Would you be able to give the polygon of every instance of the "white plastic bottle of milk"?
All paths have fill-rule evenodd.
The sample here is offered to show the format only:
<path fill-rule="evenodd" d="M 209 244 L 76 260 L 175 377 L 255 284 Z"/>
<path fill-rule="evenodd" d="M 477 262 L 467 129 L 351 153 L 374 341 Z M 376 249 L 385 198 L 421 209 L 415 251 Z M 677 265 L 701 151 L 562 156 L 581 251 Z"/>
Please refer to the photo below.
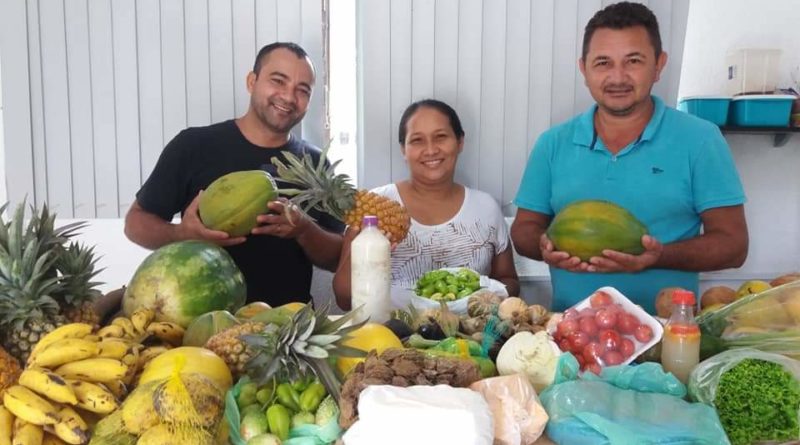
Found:
<path fill-rule="evenodd" d="M 356 236 L 351 245 L 351 305 L 354 310 L 361 306 L 359 315 L 354 318 L 356 322 L 369 317 L 370 322 L 382 323 L 388 320 L 391 308 L 390 290 L 391 286 L 391 270 L 390 241 L 378 230 L 378 220 L 377 216 L 368 215 L 363 217 L 360 233 Z"/>

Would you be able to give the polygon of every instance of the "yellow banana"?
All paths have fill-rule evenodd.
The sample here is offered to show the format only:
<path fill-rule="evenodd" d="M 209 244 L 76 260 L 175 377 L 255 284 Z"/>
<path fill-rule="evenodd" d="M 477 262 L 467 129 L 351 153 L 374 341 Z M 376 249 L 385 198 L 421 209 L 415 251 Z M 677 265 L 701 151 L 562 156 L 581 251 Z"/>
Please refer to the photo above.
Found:
<path fill-rule="evenodd" d="M 97 384 L 103 386 L 109 390 L 118 400 L 122 400 L 127 396 L 128 392 L 127 387 L 122 380 L 113 380 Z"/>
<path fill-rule="evenodd" d="M 96 356 L 99 351 L 98 343 L 78 338 L 66 338 L 55 342 L 39 352 L 30 363 L 30 366 L 53 368 L 63 364 Z"/>
<path fill-rule="evenodd" d="M 121 339 L 110 338 L 106 338 L 98 343 L 99 351 L 97 356 L 103 358 L 107 358 L 120 359 L 126 355 L 130 347 L 131 347 L 129 343 Z"/>
<path fill-rule="evenodd" d="M 107 358 L 89 358 L 87 359 L 72 362 L 62 365 L 55 370 L 55 373 L 69 379 L 78 379 L 93 382 L 102 382 L 112 380 L 118 380 L 125 376 L 129 368 L 119 360 Z"/>
<path fill-rule="evenodd" d="M 27 368 L 21 373 L 18 383 L 53 401 L 61 403 L 76 404 L 77 399 L 71 386 L 60 376 L 47 370 L 38 368 Z"/>
<path fill-rule="evenodd" d="M 91 325 L 84 323 L 70 323 L 57 328 L 47 334 L 38 341 L 32 350 L 29 361 L 33 359 L 38 353 L 40 351 L 55 342 L 67 338 L 82 338 L 90 334 L 93 329 Z"/>
<path fill-rule="evenodd" d="M 137 368 L 143 370 L 146 365 L 154 358 L 159 355 L 169 350 L 168 346 L 160 345 L 153 345 L 155 346 L 150 346 L 141 351 Z"/>
<path fill-rule="evenodd" d="M 59 419 L 58 413 L 56 409 L 50 402 L 23 386 L 19 385 L 15 385 L 6 389 L 3 398 L 3 403 L 6 408 L 19 419 L 38 425 L 53 424 L 57 423 Z"/>
<path fill-rule="evenodd" d="M 88 425 L 75 410 L 68 406 L 64 406 L 59 410 L 60 421 L 54 425 L 54 432 L 58 438 L 69 444 L 76 445 L 85 444 L 88 440 Z"/>
<path fill-rule="evenodd" d="M 119 404 L 114 394 L 105 387 L 100 384 L 93 383 L 80 380 L 68 379 L 68 381 L 73 388 L 77 397 L 78 401 L 76 406 L 90 412 L 101 414 L 107 414 L 112 412 L 118 408 Z"/>
<path fill-rule="evenodd" d="M 11 445 L 12 443 L 14 416 L 9 410 L 2 405 L 0 405 L 0 445 Z"/>
<path fill-rule="evenodd" d="M 121 338 L 125 337 L 125 333 L 124 329 L 120 326 L 114 325 L 109 325 L 99 329 L 97 334 L 102 338 Z"/>
<path fill-rule="evenodd" d="M 43 441 L 44 432 L 41 426 L 23 420 L 18 418 L 14 421 L 13 445 L 41 445 Z"/>
<path fill-rule="evenodd" d="M 178 346 L 182 344 L 185 329 L 176 323 L 168 322 L 151 322 L 147 328 L 147 332 L 168 343 L 175 346 Z"/>
<path fill-rule="evenodd" d="M 131 347 L 126 355 L 122 357 L 120 361 L 128 367 L 126 374 L 123 378 L 122 381 L 128 384 L 132 384 L 134 382 L 134 378 L 136 374 L 140 369 L 138 366 L 140 353 L 138 347 Z"/>
<path fill-rule="evenodd" d="M 144 336 L 147 332 L 147 327 L 155 318 L 155 312 L 153 309 L 145 308 L 140 308 L 134 312 L 131 316 L 131 320 L 136 331 L 140 336 Z"/>
<path fill-rule="evenodd" d="M 44 437 L 42 441 L 42 445 L 66 445 L 66 442 L 57 437 L 54 433 L 45 432 Z"/>
<path fill-rule="evenodd" d="M 125 333 L 125 337 L 132 339 L 136 339 L 139 337 L 133 324 L 130 318 L 123 317 L 118 317 L 111 321 L 111 325 L 120 326 Z"/>

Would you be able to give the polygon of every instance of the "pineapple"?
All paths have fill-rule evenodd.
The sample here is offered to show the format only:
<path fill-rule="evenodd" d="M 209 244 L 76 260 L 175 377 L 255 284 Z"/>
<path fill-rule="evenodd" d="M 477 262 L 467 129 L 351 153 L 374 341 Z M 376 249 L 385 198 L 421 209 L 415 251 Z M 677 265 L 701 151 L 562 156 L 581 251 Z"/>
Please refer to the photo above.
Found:
<path fill-rule="evenodd" d="M 94 253 L 94 247 L 87 247 L 74 241 L 60 254 L 56 263 L 56 267 L 61 274 L 63 286 L 61 291 L 56 294 L 63 313 L 69 322 L 83 322 L 97 327 L 100 321 L 99 316 L 94 309 L 94 302 L 101 294 L 100 290 L 93 288 L 101 283 L 91 281 L 102 269 L 96 270 L 95 266 L 98 260 Z"/>
<path fill-rule="evenodd" d="M 71 224 L 57 229 L 54 228 L 55 216 L 50 214 L 45 206 L 40 214 L 35 213 L 25 228 L 23 224 L 26 204 L 22 203 L 17 208 L 11 220 L 6 222 L 2 215 L 7 205 L 0 207 L 0 334 L 2 345 L 8 352 L 22 363 L 26 362 L 32 348 L 45 334 L 66 322 L 58 303 L 53 297 L 60 289 L 62 284 L 55 268 L 55 263 L 63 244 L 78 228 L 83 227 L 82 223 Z"/>
<path fill-rule="evenodd" d="M 279 180 L 299 188 L 293 189 L 282 189 L 281 192 L 293 196 L 290 200 L 305 211 L 314 208 L 329 214 L 353 228 L 360 228 L 363 216 L 374 215 L 378 217 L 379 224 L 378 228 L 387 236 L 392 243 L 398 243 L 406 237 L 410 227 L 410 219 L 405 209 L 396 201 L 365 190 L 356 190 L 351 183 L 348 175 L 334 173 L 339 160 L 329 166 L 324 165 L 328 148 L 326 147 L 319 159 L 319 163 L 315 166 L 310 155 L 306 154 L 301 159 L 291 153 L 285 153 L 288 165 L 275 156 L 271 161 L 277 168 Z"/>
<path fill-rule="evenodd" d="M 235 379 L 237 379 L 244 374 L 246 363 L 253 357 L 254 351 L 241 338 L 243 335 L 254 334 L 264 331 L 267 325 L 260 322 L 249 321 L 244 323 L 232 326 L 214 335 L 206 342 L 205 347 L 215 353 L 225 361 L 232 373 Z"/>
<path fill-rule="evenodd" d="M 5 389 L 17 383 L 17 381 L 21 372 L 21 368 L 19 362 L 14 357 L 9 354 L 0 346 L 0 399 L 2 399 L 2 395 Z"/>
<path fill-rule="evenodd" d="M 343 345 L 349 333 L 364 325 L 365 321 L 353 324 L 349 324 L 357 312 L 349 312 L 333 322 L 328 317 L 329 303 L 316 310 L 309 304 L 293 315 L 291 322 L 281 326 L 270 324 L 260 333 L 242 336 L 242 340 L 256 353 L 246 364 L 246 371 L 252 380 L 261 386 L 277 376 L 280 381 L 294 381 L 313 372 L 338 403 L 340 392 L 340 384 L 328 360 L 331 355 L 346 357 L 362 357 L 366 355 L 363 351 Z"/>

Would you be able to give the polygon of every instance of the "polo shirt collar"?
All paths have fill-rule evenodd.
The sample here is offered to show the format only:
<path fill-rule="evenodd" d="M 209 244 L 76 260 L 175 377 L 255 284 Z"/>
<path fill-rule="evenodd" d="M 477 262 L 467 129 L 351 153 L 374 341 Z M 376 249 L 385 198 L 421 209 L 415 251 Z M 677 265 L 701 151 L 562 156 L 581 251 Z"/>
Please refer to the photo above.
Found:
<path fill-rule="evenodd" d="M 597 109 L 597 104 L 595 103 L 585 112 L 578 117 L 573 136 L 573 143 L 584 146 L 594 148 L 597 137 L 594 126 L 594 116 Z M 654 105 L 653 115 L 641 135 L 638 141 L 646 141 L 651 139 L 658 130 L 663 119 L 666 107 L 663 101 L 657 96 L 651 95 Z"/>

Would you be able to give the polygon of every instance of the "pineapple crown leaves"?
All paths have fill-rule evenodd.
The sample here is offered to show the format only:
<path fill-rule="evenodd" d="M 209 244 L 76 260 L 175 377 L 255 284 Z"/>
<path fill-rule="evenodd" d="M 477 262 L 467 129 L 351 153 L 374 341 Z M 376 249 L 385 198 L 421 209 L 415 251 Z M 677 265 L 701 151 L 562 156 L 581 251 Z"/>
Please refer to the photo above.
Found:
<path fill-rule="evenodd" d="M 329 393 L 338 399 L 340 385 L 328 360 L 331 354 L 343 357 L 364 357 L 366 352 L 341 344 L 348 339 L 350 333 L 364 325 L 366 321 L 349 324 L 357 313 L 351 312 L 333 321 L 328 318 L 330 301 L 316 310 L 309 304 L 293 315 L 291 322 L 279 327 L 269 324 L 262 333 L 242 336 L 245 343 L 257 352 L 247 363 L 248 374 L 257 384 L 264 384 L 276 375 L 283 379 L 293 380 L 312 371 L 326 387 Z"/>
<path fill-rule="evenodd" d="M 308 152 L 304 154 L 301 158 L 290 152 L 284 153 L 287 163 L 276 157 L 272 157 L 271 161 L 277 168 L 277 172 L 280 181 L 293 185 L 299 188 L 281 189 L 282 193 L 292 196 L 291 201 L 306 212 L 314 208 L 329 214 L 340 220 L 344 220 L 345 214 L 354 205 L 355 188 L 351 183 L 351 178 L 345 174 L 336 174 L 335 170 L 341 160 L 336 161 L 326 167 L 327 153 L 330 147 L 329 143 L 323 150 L 316 165 Z"/>
<path fill-rule="evenodd" d="M 91 281 L 96 275 L 102 272 L 104 268 L 98 269 L 94 268 L 99 259 L 95 254 L 93 246 L 89 247 L 77 242 L 71 242 L 69 246 L 59 255 L 55 265 L 56 269 L 61 273 L 61 278 L 64 284 L 62 291 L 58 295 L 66 304 L 75 305 L 83 301 L 94 299 L 100 296 L 101 292 L 95 288 L 103 283 Z"/>

